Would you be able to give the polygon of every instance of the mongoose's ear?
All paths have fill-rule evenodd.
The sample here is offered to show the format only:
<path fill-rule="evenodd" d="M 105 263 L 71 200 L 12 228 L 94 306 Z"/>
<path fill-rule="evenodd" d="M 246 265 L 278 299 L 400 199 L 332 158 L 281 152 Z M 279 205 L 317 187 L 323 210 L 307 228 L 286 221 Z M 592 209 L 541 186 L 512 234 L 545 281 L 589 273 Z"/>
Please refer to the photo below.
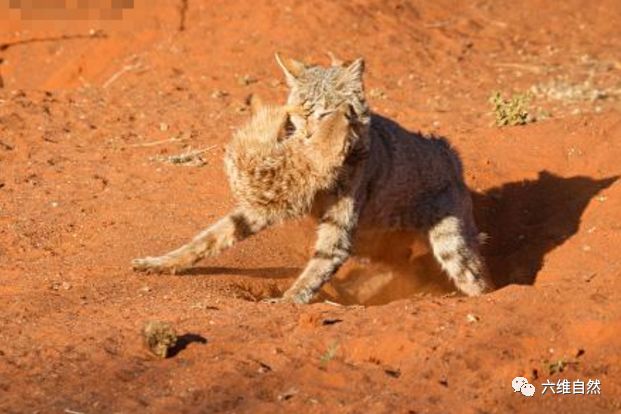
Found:
<path fill-rule="evenodd" d="M 302 62 L 282 56 L 277 52 L 275 55 L 276 61 L 283 71 L 285 75 L 287 83 L 291 87 L 296 84 L 297 79 L 305 69 L 305 66 Z"/>
<path fill-rule="evenodd" d="M 264 103 L 262 99 L 257 95 L 253 94 L 249 97 L 248 101 L 252 115 L 256 115 L 260 109 L 264 107 Z"/>
<path fill-rule="evenodd" d="M 330 57 L 332 66 L 343 66 L 344 62 L 344 61 L 338 58 L 330 51 L 328 51 L 327 54 Z"/>

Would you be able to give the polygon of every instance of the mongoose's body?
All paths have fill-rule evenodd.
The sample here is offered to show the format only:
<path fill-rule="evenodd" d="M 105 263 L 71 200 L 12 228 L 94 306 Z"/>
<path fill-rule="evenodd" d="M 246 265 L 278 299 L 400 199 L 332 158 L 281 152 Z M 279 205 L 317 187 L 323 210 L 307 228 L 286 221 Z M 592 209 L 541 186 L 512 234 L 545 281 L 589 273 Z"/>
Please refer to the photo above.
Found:
<path fill-rule="evenodd" d="M 301 108 L 301 113 L 275 109 L 260 111 L 247 126 L 237 133 L 230 146 L 225 159 L 232 189 L 239 202 L 239 208 L 195 237 L 192 242 L 166 255 L 134 260 L 136 269 L 174 270 L 188 266 L 207 255 L 212 255 L 271 224 L 311 212 L 319 220 L 318 235 L 313 256 L 296 282 L 283 296 L 283 300 L 306 304 L 352 253 L 353 234 L 360 226 L 417 231 L 426 237 L 436 258 L 459 289 L 467 295 L 477 295 L 492 288 L 478 249 L 478 232 L 473 219 L 470 195 L 464 183 L 461 163 L 458 156 L 445 141 L 408 132 L 392 121 L 370 113 L 365 100 L 362 81 L 363 63 L 360 59 L 346 65 L 336 64 L 330 67 L 306 66 L 299 62 L 277 57 L 291 88 L 288 103 L 290 108 Z"/>
<path fill-rule="evenodd" d="M 266 106 L 257 109 L 252 119 L 235 133 L 227 148 L 224 161 L 231 189 L 240 207 L 258 212 L 271 222 L 276 222 L 288 218 L 298 217 L 309 213 L 317 193 L 328 190 L 334 185 L 348 150 L 350 129 L 346 113 L 336 111 L 321 124 L 321 129 L 310 136 L 305 128 L 291 132 L 290 115 L 299 112 L 296 108 Z"/>

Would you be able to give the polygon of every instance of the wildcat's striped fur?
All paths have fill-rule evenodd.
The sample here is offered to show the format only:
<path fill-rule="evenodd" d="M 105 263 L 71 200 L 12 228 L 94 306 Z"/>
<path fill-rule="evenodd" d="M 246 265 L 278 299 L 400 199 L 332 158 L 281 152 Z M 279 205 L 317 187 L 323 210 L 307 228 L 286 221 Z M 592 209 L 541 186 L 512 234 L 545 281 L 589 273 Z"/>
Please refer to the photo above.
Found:
<path fill-rule="evenodd" d="M 314 253 L 300 276 L 281 299 L 298 303 L 308 303 L 325 282 L 331 278 L 351 253 L 353 236 L 358 227 L 413 230 L 426 236 L 435 257 L 460 291 L 468 295 L 478 295 L 493 288 L 478 247 L 478 232 L 473 218 L 471 198 L 464 182 L 461 161 L 456 153 L 445 140 L 425 137 L 407 131 L 394 122 L 371 112 L 365 100 L 363 82 L 364 61 L 360 59 L 345 64 L 338 62 L 329 67 L 311 66 L 277 55 L 277 60 L 284 72 L 290 89 L 287 105 L 301 110 L 270 108 L 260 111 L 247 126 L 236 135 L 227 152 L 226 165 L 232 190 L 239 202 L 238 209 L 198 235 L 191 243 L 161 257 L 138 259 L 132 263 L 136 269 L 174 270 L 192 265 L 206 255 L 212 255 L 273 223 L 311 212 L 319 221 Z M 282 131 L 296 130 L 291 137 Z"/>

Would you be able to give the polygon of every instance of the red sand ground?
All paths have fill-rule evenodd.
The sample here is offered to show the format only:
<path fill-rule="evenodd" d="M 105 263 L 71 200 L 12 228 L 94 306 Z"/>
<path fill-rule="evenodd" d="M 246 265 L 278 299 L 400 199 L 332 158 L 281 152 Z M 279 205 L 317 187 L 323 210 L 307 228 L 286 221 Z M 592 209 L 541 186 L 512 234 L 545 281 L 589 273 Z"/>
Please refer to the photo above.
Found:
<path fill-rule="evenodd" d="M 363 0 L 330 2 L 189 0 L 185 13 L 181 2 L 137 2 L 121 24 L 1 21 L 0 71 L 5 88 L 0 89 L 0 413 L 256 412 L 605 413 L 621 411 L 621 225 L 621 145 L 620 76 L 621 4 L 617 1 L 383 1 Z M 407 235 L 368 236 L 362 246 L 371 258 L 351 260 L 324 292 L 324 297 L 347 305 L 381 306 L 269 305 L 256 301 L 282 293 L 305 263 L 313 240 L 313 226 L 308 220 L 271 229 L 182 276 L 137 275 L 128 268 L 131 258 L 161 253 L 182 243 L 233 206 L 220 161 L 232 129 L 248 117 L 243 99 L 252 92 L 282 103 L 287 91 L 271 55 L 277 50 L 311 61 L 327 63 L 326 50 L 347 58 L 364 56 L 367 62 L 366 85 L 372 108 L 409 128 L 447 136 L 463 156 L 481 229 L 490 235 L 485 254 L 501 290 L 477 299 L 455 296 L 422 246 L 413 246 Z M 556 81 L 559 94 L 536 98 L 532 105 L 551 115 L 527 126 L 496 128 L 487 99 L 495 89 L 507 94 Z M 150 318 L 170 321 L 183 336 L 185 347 L 167 360 L 157 360 L 144 350 L 139 330 Z M 602 395 L 540 395 L 545 380 L 600 379 Z M 187 147 L 208 148 L 202 168 L 163 164 L 152 157 L 181 153 Z M 524 374 L 538 389 L 533 399 L 511 392 L 511 379 Z M 176 137 L 184 140 L 143 145 Z"/>

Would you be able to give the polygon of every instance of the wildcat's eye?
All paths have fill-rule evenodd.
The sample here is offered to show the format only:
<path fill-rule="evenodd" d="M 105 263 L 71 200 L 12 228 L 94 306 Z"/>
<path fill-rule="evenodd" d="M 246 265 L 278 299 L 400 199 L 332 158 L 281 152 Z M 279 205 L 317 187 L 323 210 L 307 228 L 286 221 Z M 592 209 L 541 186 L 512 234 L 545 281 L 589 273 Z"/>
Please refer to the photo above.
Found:
<path fill-rule="evenodd" d="M 327 116 L 333 113 L 335 111 L 331 110 L 326 110 L 319 113 L 318 112 L 317 119 L 322 119 Z"/>

